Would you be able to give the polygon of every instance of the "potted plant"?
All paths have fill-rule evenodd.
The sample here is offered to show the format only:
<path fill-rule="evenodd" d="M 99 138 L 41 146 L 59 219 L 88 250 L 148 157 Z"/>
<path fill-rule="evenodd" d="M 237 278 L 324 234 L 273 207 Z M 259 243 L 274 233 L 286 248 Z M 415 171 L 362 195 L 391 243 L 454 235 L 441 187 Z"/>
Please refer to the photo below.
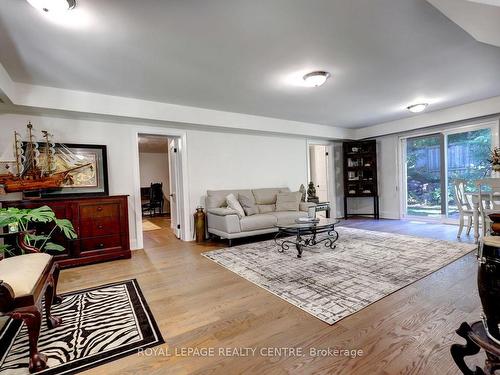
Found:
<path fill-rule="evenodd" d="M 500 147 L 496 147 L 491 151 L 490 155 L 490 159 L 488 159 L 488 161 L 491 165 L 492 171 L 490 176 L 495 178 L 500 177 Z"/>
<path fill-rule="evenodd" d="M 61 252 L 65 250 L 64 247 L 51 241 L 53 233 L 57 230 L 61 231 L 67 239 L 75 239 L 77 236 L 73 226 L 69 220 L 56 218 L 55 214 L 51 208 L 46 205 L 41 207 L 32 209 L 4 208 L 0 208 L 0 228 L 8 226 L 12 228 L 16 228 L 20 232 L 27 232 L 24 240 L 26 244 L 37 248 L 41 251 L 52 251 Z M 33 230 L 36 223 L 53 224 L 53 226 L 48 234 L 37 235 L 36 233 L 28 233 Z M 7 245 L 0 245 L 0 254 L 14 255 L 11 247 Z"/>

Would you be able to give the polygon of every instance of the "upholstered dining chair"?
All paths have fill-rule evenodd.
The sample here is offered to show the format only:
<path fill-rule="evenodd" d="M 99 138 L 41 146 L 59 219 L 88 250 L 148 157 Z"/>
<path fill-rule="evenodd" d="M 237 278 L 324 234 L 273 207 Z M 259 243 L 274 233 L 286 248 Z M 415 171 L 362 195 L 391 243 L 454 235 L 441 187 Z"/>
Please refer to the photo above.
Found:
<path fill-rule="evenodd" d="M 0 238 L 7 238 L 11 236 L 17 236 L 17 242 L 20 248 L 24 251 L 23 255 L 14 256 L 0 260 L 0 316 L 6 316 L 16 320 L 20 320 L 24 322 L 28 330 L 29 368 L 30 373 L 41 371 L 47 368 L 47 356 L 38 351 L 38 341 L 41 325 L 42 315 L 44 311 L 47 325 L 49 329 L 59 326 L 62 322 L 61 318 L 53 316 L 51 312 L 51 305 L 61 303 L 61 299 L 56 293 L 59 272 L 59 268 L 53 257 L 26 243 L 24 238 L 29 232 L 20 232 L 18 233 L 0 233 Z M 44 309 L 41 307 L 44 300 Z"/>
<path fill-rule="evenodd" d="M 473 224 L 473 211 L 470 203 L 465 193 L 465 188 L 467 181 L 463 179 L 455 179 L 454 182 L 454 192 L 456 204 L 460 215 L 459 220 L 459 227 L 457 237 L 458 239 L 461 235 L 465 224 L 465 219 L 467 219 L 467 227 L 466 234 L 469 235 Z"/>
<path fill-rule="evenodd" d="M 490 228 L 491 222 L 488 216 L 493 213 L 500 213 L 500 179 L 496 178 L 487 178 L 476 181 L 478 189 L 479 195 L 479 214 L 481 221 L 483 224 L 482 235 L 485 236 L 488 232 Z"/>

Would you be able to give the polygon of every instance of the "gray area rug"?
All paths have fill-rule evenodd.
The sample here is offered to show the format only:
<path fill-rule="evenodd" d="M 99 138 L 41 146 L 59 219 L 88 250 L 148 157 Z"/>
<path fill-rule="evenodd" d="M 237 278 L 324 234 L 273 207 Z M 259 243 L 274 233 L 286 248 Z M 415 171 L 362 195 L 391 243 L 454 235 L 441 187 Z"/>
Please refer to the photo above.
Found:
<path fill-rule="evenodd" d="M 294 247 L 282 253 L 278 252 L 278 247 L 273 240 L 248 244 L 207 252 L 202 255 L 244 278 L 278 296 L 329 324 L 333 324 L 396 291 L 424 277 L 474 250 L 475 245 L 381 232 L 339 227 L 338 231 L 340 236 L 335 250 L 327 248 L 322 244 L 305 249 L 301 259 L 296 257 L 297 253 Z"/>

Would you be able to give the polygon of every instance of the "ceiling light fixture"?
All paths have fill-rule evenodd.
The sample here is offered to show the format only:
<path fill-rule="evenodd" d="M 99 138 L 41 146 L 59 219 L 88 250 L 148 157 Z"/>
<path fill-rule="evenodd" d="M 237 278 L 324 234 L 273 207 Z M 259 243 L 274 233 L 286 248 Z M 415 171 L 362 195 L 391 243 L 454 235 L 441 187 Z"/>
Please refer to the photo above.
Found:
<path fill-rule="evenodd" d="M 76 7 L 76 0 L 27 0 L 30 5 L 37 9 L 47 13 L 53 13 L 57 12 L 58 13 L 70 10 Z"/>
<path fill-rule="evenodd" d="M 303 76 L 303 79 L 309 87 L 318 87 L 324 84 L 331 75 L 329 72 L 323 71 L 315 71 L 307 74 Z"/>
<path fill-rule="evenodd" d="M 408 110 L 413 113 L 419 113 L 423 111 L 427 108 L 428 104 L 429 103 L 418 103 L 420 104 L 416 104 L 408 106 L 407 109 Z"/>

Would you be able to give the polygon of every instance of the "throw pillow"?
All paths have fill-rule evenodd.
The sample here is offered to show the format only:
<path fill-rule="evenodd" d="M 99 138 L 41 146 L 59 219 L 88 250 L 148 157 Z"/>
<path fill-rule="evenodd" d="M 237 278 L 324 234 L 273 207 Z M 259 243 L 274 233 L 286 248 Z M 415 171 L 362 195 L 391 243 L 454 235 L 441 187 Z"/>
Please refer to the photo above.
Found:
<path fill-rule="evenodd" d="M 232 194 L 230 194 L 226 196 L 226 202 L 228 207 L 236 211 L 237 212 L 240 219 L 245 216 L 245 213 L 241 205 L 234 195 Z"/>
<path fill-rule="evenodd" d="M 303 194 L 299 191 L 295 192 L 285 193 L 279 193 L 277 196 L 276 207 L 276 211 L 299 211 L 299 208 L 302 195 Z"/>
<path fill-rule="evenodd" d="M 247 216 L 258 214 L 259 212 L 258 208 L 252 200 L 246 196 L 239 193 L 238 198 L 240 203 L 243 208 L 244 211 Z"/>
<path fill-rule="evenodd" d="M 259 213 L 264 214 L 262 213 L 267 213 L 276 211 L 276 205 L 274 204 L 270 204 L 266 205 L 258 205 L 258 207 Z"/>

